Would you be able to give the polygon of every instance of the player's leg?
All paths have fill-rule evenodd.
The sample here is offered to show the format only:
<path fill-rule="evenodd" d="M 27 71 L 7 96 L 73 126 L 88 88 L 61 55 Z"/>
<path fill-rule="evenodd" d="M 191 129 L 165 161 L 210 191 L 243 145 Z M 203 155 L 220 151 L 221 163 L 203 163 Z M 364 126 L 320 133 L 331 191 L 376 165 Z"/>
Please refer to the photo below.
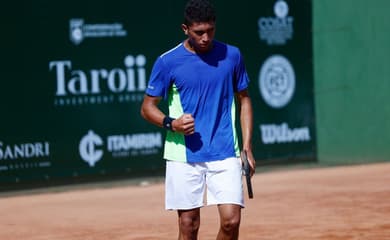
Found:
<path fill-rule="evenodd" d="M 224 160 L 211 162 L 207 163 L 207 180 L 206 178 L 207 186 L 207 205 L 214 204 L 218 205 L 218 209 L 220 217 L 220 228 L 217 239 L 238 239 L 239 228 L 241 217 L 241 208 L 244 207 L 241 163 L 238 158 L 229 158 Z"/>
<path fill-rule="evenodd" d="M 197 237 L 200 221 L 200 207 L 202 207 L 204 203 L 203 199 L 205 187 L 205 175 L 202 164 L 193 164 L 181 162 L 167 161 L 166 176 L 166 182 L 165 186 L 166 190 L 165 194 L 166 202 L 166 210 L 177 210 L 178 214 L 179 240 L 197 239 Z"/>
<path fill-rule="evenodd" d="M 197 209 L 185 210 L 178 210 L 178 214 L 179 236 L 179 240 L 196 240 L 198 235 L 198 232 L 200 224 L 200 208 L 195 208 Z"/>
<path fill-rule="evenodd" d="M 219 206 L 218 204 L 218 208 L 220 219 L 220 228 L 217 236 L 217 240 L 237 240 L 239 235 L 239 231 L 241 216 L 241 208 L 243 208 L 239 205 L 233 204 L 220 204 Z"/>
<path fill-rule="evenodd" d="M 207 205 L 232 204 L 238 205 L 244 207 L 243 187 L 241 163 L 239 158 L 234 157 L 223 160 L 209 162 L 205 163 L 207 167 L 206 179 L 207 187 Z"/>

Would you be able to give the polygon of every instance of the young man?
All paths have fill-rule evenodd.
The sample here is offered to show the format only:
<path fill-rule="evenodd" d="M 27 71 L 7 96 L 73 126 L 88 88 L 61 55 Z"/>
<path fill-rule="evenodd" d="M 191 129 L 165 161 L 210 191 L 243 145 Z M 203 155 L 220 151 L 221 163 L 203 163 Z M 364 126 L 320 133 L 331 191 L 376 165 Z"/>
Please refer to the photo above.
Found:
<path fill-rule="evenodd" d="M 166 160 L 166 209 L 178 211 L 179 240 L 197 239 L 198 230 L 200 225 L 200 209 L 204 203 L 204 192 L 207 185 L 207 205 L 213 204 L 217 205 L 220 217 L 220 228 L 216 239 L 238 239 L 240 221 L 241 217 L 241 209 L 244 205 L 241 171 L 240 152 L 235 128 L 236 102 L 238 103 L 242 134 L 243 150 L 247 151 L 252 175 L 255 168 L 255 161 L 253 157 L 251 139 L 253 126 L 251 101 L 247 91 L 249 81 L 240 51 L 235 47 L 214 40 L 216 18 L 214 9 L 208 0 L 190 0 L 185 7 L 184 20 L 182 28 L 187 38 L 179 45 L 158 57 L 154 65 L 141 109 L 141 114 L 145 119 L 158 126 L 168 129 L 165 143 L 164 156 Z M 169 109 L 169 115 L 164 114 L 157 105 L 163 97 L 168 101 Z"/>

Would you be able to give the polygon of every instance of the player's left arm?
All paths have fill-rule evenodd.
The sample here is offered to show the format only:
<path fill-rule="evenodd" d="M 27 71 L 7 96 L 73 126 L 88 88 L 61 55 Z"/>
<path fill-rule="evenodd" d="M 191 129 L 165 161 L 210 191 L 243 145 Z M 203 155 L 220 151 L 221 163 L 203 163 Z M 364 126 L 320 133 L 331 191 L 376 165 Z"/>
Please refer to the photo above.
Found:
<path fill-rule="evenodd" d="M 247 153 L 248 158 L 251 172 L 251 177 L 254 173 L 256 164 L 252 151 L 252 143 L 253 121 L 253 112 L 251 100 L 247 89 L 246 89 L 236 93 L 236 97 L 238 102 L 239 108 L 240 122 L 242 133 L 242 140 L 243 148 Z"/>

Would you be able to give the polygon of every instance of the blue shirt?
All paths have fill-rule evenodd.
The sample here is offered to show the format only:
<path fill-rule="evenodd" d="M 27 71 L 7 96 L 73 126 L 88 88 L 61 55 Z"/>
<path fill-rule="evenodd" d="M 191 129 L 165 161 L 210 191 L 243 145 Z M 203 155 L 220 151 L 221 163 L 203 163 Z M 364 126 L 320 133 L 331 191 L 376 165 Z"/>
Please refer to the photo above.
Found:
<path fill-rule="evenodd" d="M 235 47 L 214 40 L 212 49 L 208 52 L 203 54 L 192 53 L 185 48 L 183 43 L 158 57 L 153 67 L 146 94 L 157 97 L 162 97 L 168 100 L 169 112 L 170 117 L 178 118 L 184 113 L 191 113 L 195 120 L 195 134 L 184 136 L 183 134 L 169 131 L 167 134 L 164 149 L 164 159 L 188 162 L 201 162 L 217 160 L 221 160 L 239 155 L 239 150 L 235 124 L 236 111 L 234 97 L 234 93 L 244 90 L 248 87 L 249 80 L 240 51 Z"/>

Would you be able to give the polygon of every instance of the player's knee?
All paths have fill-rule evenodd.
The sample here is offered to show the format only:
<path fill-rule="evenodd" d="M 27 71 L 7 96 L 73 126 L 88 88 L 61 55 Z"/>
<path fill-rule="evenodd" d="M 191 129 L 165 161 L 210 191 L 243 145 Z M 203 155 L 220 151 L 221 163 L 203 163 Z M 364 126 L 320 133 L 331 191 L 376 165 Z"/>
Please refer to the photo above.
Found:
<path fill-rule="evenodd" d="M 232 218 L 226 219 L 221 222 L 221 228 L 226 232 L 235 232 L 239 229 L 240 223 L 240 217 L 236 217 Z"/>
<path fill-rule="evenodd" d="M 198 230 L 200 225 L 200 221 L 199 218 L 187 217 L 182 217 L 179 222 L 179 226 L 182 232 L 191 233 L 196 233 Z"/>

